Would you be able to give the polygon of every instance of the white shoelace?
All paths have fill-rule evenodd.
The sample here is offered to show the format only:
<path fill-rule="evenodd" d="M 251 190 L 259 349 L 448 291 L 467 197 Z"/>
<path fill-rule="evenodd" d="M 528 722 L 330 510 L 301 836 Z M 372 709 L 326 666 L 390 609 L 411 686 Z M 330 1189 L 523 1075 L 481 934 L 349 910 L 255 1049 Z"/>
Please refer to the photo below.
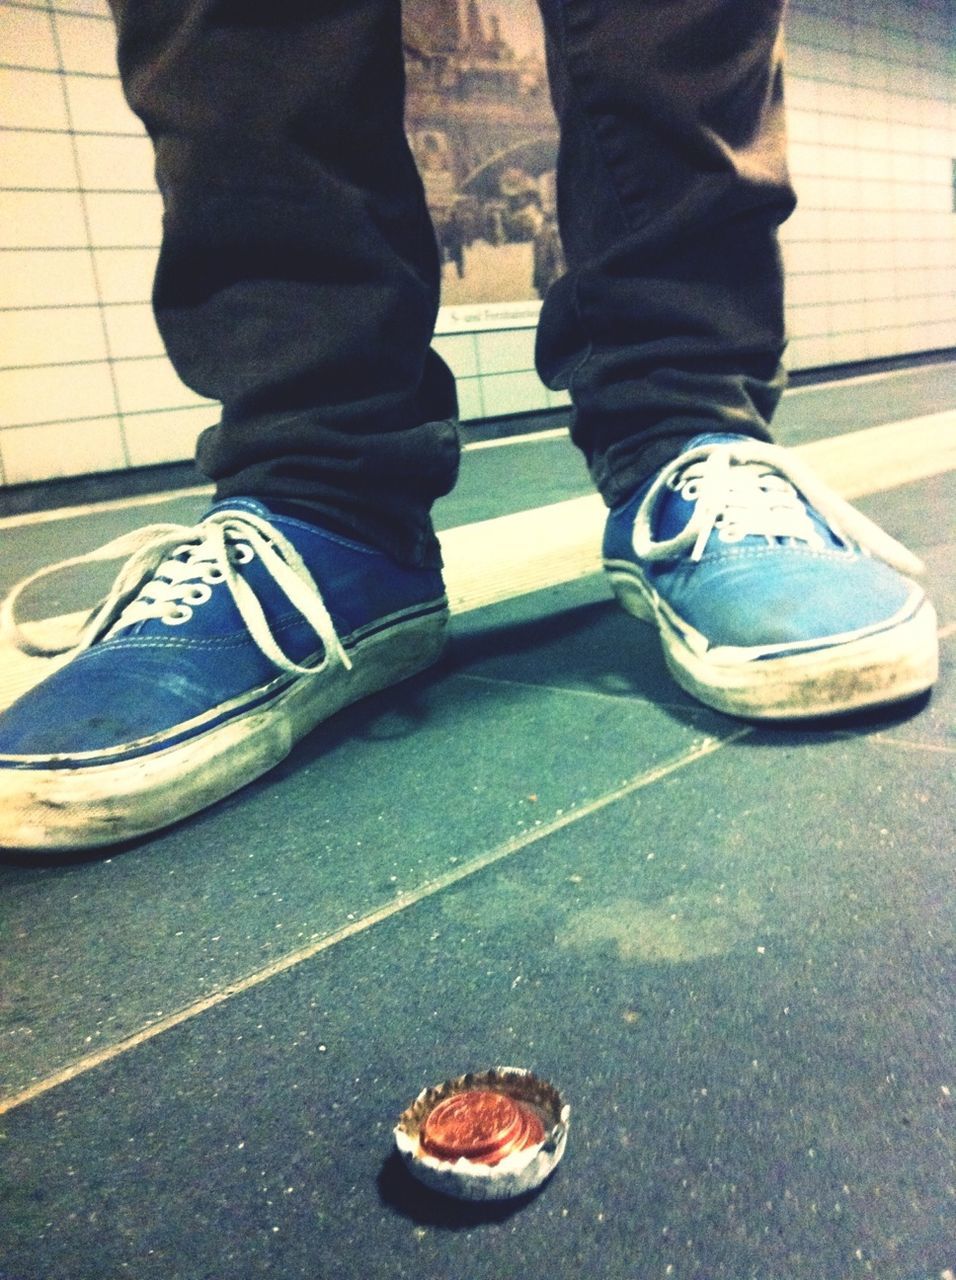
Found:
<path fill-rule="evenodd" d="M 634 552 L 645 561 L 671 560 L 690 550 L 690 560 L 699 561 L 714 530 L 722 541 L 732 543 L 750 536 L 763 536 L 769 544 L 781 539 L 818 548 L 826 545 L 807 512 L 807 504 L 821 515 L 839 541 L 848 547 L 854 545 L 904 573 L 923 573 L 923 563 L 896 540 L 821 482 L 801 460 L 782 448 L 754 440 L 723 444 L 705 444 L 684 452 L 661 470 L 638 509 L 633 534 Z M 666 487 L 697 503 L 686 527 L 672 539 L 654 540 L 651 520 L 659 493 Z"/>
<path fill-rule="evenodd" d="M 301 557 L 289 541 L 267 521 L 248 511 L 224 510 L 211 513 L 199 525 L 155 524 L 128 533 L 93 551 L 46 567 L 25 579 L 8 595 L 0 610 L 0 634 L 28 654 L 40 657 L 74 656 L 114 630 L 154 617 L 171 626 L 183 623 L 210 598 L 214 585 L 225 584 L 254 643 L 282 671 L 311 675 L 321 673 L 333 659 L 350 669 L 352 664 L 339 639 L 318 587 Z M 67 643 L 48 644 L 26 636 L 16 617 L 16 603 L 26 588 L 48 576 L 76 566 L 120 559 L 126 560 L 106 597 L 91 612 Z M 265 571 L 315 632 L 324 647 L 323 661 L 317 666 L 302 666 L 292 661 L 280 650 L 258 598 L 235 566 L 258 556 Z"/>

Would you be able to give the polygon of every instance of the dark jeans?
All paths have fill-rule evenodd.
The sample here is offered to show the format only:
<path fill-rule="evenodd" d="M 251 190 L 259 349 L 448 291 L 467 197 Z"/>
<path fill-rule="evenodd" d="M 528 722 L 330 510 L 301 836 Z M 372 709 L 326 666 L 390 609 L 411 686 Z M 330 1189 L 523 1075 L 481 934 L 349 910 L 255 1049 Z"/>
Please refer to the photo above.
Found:
<path fill-rule="evenodd" d="M 403 70 L 399 0 L 111 0 L 118 24 L 120 68 L 127 97 L 153 137 L 166 219 L 153 303 L 174 367 L 189 387 L 224 404 L 221 422 L 201 436 L 197 459 L 223 497 L 246 494 L 290 502 L 413 563 L 437 562 L 429 505 L 454 484 L 458 460 L 454 378 L 429 346 L 438 304 L 440 267 L 424 195 L 403 131 Z M 783 302 L 776 229 L 795 203 L 785 164 L 779 29 L 784 0 L 541 0 L 554 102 L 561 126 L 557 197 L 569 271 L 545 299 L 538 338 L 538 369 L 549 386 L 570 388 L 575 408 L 572 432 L 607 503 L 616 504 L 699 429 L 727 429 L 763 437 L 782 388 Z"/>

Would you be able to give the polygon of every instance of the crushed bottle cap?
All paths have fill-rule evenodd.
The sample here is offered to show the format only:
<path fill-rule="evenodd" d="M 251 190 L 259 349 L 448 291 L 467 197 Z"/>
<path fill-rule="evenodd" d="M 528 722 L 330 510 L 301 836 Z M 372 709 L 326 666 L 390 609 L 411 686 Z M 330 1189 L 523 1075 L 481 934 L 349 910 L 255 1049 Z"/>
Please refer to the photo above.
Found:
<path fill-rule="evenodd" d="M 551 1174 L 565 1151 L 570 1110 L 555 1087 L 522 1068 L 498 1067 L 482 1073 L 469 1073 L 423 1091 L 401 1116 L 394 1132 L 396 1145 L 412 1174 L 430 1188 L 458 1198 L 474 1200 L 511 1198 L 536 1188 Z"/>

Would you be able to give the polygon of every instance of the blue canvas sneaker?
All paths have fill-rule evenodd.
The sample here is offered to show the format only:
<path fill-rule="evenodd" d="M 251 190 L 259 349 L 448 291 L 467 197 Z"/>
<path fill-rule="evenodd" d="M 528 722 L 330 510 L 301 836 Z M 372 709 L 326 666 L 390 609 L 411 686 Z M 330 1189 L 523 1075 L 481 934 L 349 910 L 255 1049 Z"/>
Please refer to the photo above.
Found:
<path fill-rule="evenodd" d="M 401 567 L 382 553 L 294 518 L 271 513 L 261 502 L 239 498 L 218 504 L 195 526 L 154 525 L 125 536 L 98 551 L 41 572 L 21 585 L 4 604 L 5 624 L 12 629 L 16 597 L 30 581 L 83 561 L 127 559 L 109 595 L 88 619 L 66 663 L 0 714 L 0 847 L 22 850 L 64 850 L 96 847 L 140 836 L 194 813 L 258 777 L 280 761 L 306 732 L 343 707 L 429 666 L 442 650 L 448 609 L 439 572 Z M 20 641 L 28 653 L 54 653 Z"/>
<path fill-rule="evenodd" d="M 922 589 L 908 576 L 923 569 L 916 557 L 824 485 L 796 457 L 781 448 L 736 435 L 700 435 L 625 504 L 608 514 L 603 559 L 618 600 L 632 615 L 657 625 L 668 667 L 681 687 L 708 705 L 739 716 L 782 719 L 824 715 L 904 700 L 931 687 L 938 670 L 937 618 Z"/>

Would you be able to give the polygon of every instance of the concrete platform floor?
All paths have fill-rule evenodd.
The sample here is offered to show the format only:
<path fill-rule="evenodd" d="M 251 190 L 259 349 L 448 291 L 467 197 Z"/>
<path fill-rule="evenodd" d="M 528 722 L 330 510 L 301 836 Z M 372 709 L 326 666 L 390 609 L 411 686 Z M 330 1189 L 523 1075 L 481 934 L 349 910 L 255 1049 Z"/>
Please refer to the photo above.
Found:
<path fill-rule="evenodd" d="M 112 855 L 0 868 L 0 1279 L 5 1280 L 294 1280 L 502 1280 L 664 1280 L 950 1280 L 956 1267 L 956 916 L 954 831 L 956 548 L 952 470 L 899 486 L 892 474 L 859 505 L 924 558 L 941 622 L 943 673 L 933 697 L 884 713 L 783 727 L 745 725 L 697 706 L 668 680 L 653 632 L 621 614 L 596 575 L 459 615 L 449 653 L 439 669 L 341 714 L 311 735 L 275 773 L 191 821 Z M 497 1063 L 530 1066 L 560 1084 L 573 1108 L 568 1154 L 553 1178 L 532 1198 L 491 1208 L 443 1201 L 407 1179 L 391 1150 L 392 1123 L 424 1084 Z M 459 490 L 438 513 L 445 528 L 587 493 L 583 467 L 563 439 L 470 450 Z M 935 413 L 956 401 L 951 364 L 789 395 L 780 416 L 780 439 L 793 444 Z M 197 496 L 10 523 L 4 529 L 3 586 L 37 565 L 151 519 L 180 519 L 203 505 Z M 66 592 L 34 604 L 37 617 L 67 612 L 80 603 Z M 932 425 L 912 430 L 912 450 L 934 451 Z"/>

